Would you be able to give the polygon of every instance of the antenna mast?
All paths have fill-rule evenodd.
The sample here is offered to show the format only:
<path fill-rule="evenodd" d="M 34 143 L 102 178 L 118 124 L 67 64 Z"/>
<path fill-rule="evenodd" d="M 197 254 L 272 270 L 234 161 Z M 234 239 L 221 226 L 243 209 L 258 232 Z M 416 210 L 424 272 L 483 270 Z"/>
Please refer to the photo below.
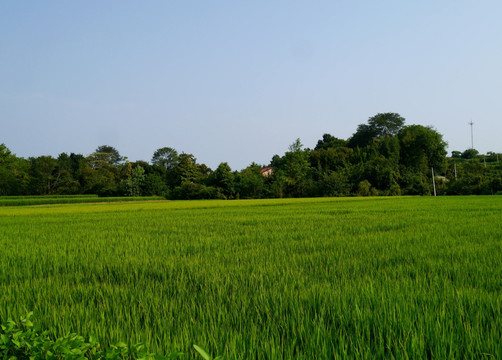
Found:
<path fill-rule="evenodd" d="M 471 127 L 471 149 L 474 149 L 473 144 L 473 126 L 474 122 L 473 124 L 472 120 L 468 123 Z"/>

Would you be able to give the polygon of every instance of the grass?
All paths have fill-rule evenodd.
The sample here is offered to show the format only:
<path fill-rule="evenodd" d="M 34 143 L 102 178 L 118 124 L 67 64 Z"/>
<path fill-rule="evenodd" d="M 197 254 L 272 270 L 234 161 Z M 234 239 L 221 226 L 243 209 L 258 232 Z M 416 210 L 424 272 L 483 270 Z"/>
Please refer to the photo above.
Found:
<path fill-rule="evenodd" d="M 320 199 L 166 202 L 64 205 L 0 208 L 0 318 L 18 317 L 32 310 L 36 320 L 56 337 L 75 332 L 85 336 L 93 335 L 106 345 L 120 341 L 145 343 L 149 352 L 166 353 L 176 350 L 186 353 L 185 358 L 198 357 L 192 346 L 196 344 L 226 358 L 248 359 L 319 358 L 502 358 L 502 197 L 444 197 Z"/>
<path fill-rule="evenodd" d="M 8 196 L 0 196 L 0 200 L 19 199 L 25 199 L 46 198 L 98 198 L 98 194 L 79 194 L 75 195 L 30 195 Z"/>
<path fill-rule="evenodd" d="M 4 196 L 0 197 L 0 207 L 5 206 L 17 206 L 38 205 L 61 204 L 77 204 L 84 203 L 107 202 L 145 201 L 150 200 L 165 200 L 165 198 L 157 196 L 137 197 L 99 197 L 96 195 L 48 195 L 46 196 Z"/>

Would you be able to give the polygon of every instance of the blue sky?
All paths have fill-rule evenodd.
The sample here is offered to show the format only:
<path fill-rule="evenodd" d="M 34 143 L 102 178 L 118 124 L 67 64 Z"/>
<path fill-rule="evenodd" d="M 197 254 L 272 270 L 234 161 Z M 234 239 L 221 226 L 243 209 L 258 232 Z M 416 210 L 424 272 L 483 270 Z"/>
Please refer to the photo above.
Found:
<path fill-rule="evenodd" d="M 406 118 L 406 124 L 433 125 L 449 144 L 448 151 L 470 148 L 469 120 L 474 122 L 474 147 L 481 152 L 501 151 L 502 118 L 502 3 L 497 1 L 195 1 L 12 1 L 0 3 L 0 141 L 19 156 L 57 155 L 62 152 L 89 154 L 99 145 L 107 144 L 115 147 L 130 160 L 149 160 L 157 148 L 168 146 L 194 155 L 199 161 L 213 168 L 225 161 L 238 171 L 253 162 L 268 164 L 274 154 L 283 154 L 298 136 L 305 146 L 313 148 L 325 132 L 346 139 L 370 117 L 380 112 L 397 112 Z"/>

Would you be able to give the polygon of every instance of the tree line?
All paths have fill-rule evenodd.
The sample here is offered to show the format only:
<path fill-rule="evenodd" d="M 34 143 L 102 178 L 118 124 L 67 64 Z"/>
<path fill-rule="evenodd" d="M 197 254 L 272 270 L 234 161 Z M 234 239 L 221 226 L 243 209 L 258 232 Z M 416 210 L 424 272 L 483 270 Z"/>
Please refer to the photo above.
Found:
<path fill-rule="evenodd" d="M 144 196 L 159 195 L 171 199 L 220 199 L 293 197 L 427 195 L 431 194 L 433 185 L 431 169 L 437 175 L 435 181 L 438 193 L 447 195 L 472 194 L 502 194 L 502 167 L 499 162 L 499 154 L 491 152 L 481 156 L 475 149 L 468 149 L 463 152 L 453 151 L 451 157 L 447 157 L 446 144 L 441 134 L 431 127 L 419 125 L 405 125 L 405 119 L 397 113 L 379 113 L 358 126 L 354 134 L 349 139 L 341 139 L 325 133 L 313 149 L 305 148 L 298 138 L 282 156 L 274 155 L 268 165 L 251 164 L 241 171 L 233 171 L 227 163 L 223 161 L 214 171 L 204 164 L 199 164 L 194 156 L 166 146 L 156 150 L 149 162 L 141 161 L 130 162 L 112 146 L 102 145 L 89 155 L 61 153 L 58 157 L 44 156 L 24 158 L 15 156 L 4 144 L 0 144 L 0 195 L 46 195 L 97 194 L 101 196 Z"/>

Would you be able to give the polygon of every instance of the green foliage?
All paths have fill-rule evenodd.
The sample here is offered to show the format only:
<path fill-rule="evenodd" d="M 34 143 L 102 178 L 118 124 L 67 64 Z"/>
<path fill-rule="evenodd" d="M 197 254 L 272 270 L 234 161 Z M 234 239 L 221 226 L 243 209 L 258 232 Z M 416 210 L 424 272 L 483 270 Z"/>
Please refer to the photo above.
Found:
<path fill-rule="evenodd" d="M 209 199 L 226 199 L 225 195 L 217 188 L 210 186 L 203 185 L 198 183 L 185 181 L 179 186 L 175 187 L 169 195 L 169 198 L 173 200 L 186 200 Z"/>
<path fill-rule="evenodd" d="M 337 148 L 329 148 L 311 151 L 309 155 L 310 159 L 309 160 L 312 167 L 320 171 L 338 171 L 347 167 L 350 165 L 350 161 L 353 154 L 353 149 L 345 147 L 339 147 Z"/>
<path fill-rule="evenodd" d="M 21 194 L 26 192 L 29 179 L 29 164 L 25 159 L 19 158 L 12 154 L 10 150 L 3 144 L 0 144 L 0 196 Z"/>
<path fill-rule="evenodd" d="M 120 164 L 126 160 L 126 157 L 121 156 L 118 150 L 111 146 L 107 145 L 100 145 L 95 151 L 92 155 L 97 157 L 101 159 L 101 161 L 105 162 L 111 165 L 116 166 Z"/>
<path fill-rule="evenodd" d="M 235 184 L 237 195 L 241 198 L 254 198 L 258 199 L 266 196 L 266 178 L 260 173 L 263 167 L 253 163 L 241 172 L 236 174 L 235 179 Z"/>
<path fill-rule="evenodd" d="M 142 186 L 142 194 L 145 196 L 150 196 L 157 195 L 164 196 L 170 191 L 166 183 L 159 174 L 152 173 L 145 176 Z"/>
<path fill-rule="evenodd" d="M 290 143 L 289 149 L 288 147 L 289 152 L 297 153 L 302 151 L 303 145 L 301 142 L 300 138 L 297 138 L 291 145 Z"/>
<path fill-rule="evenodd" d="M 181 153 L 179 156 L 178 161 L 176 165 L 173 170 L 173 172 L 175 175 L 175 185 L 180 185 L 183 183 L 199 183 L 201 179 L 203 179 L 205 174 L 204 170 L 197 162 L 195 157 L 191 154 Z"/>
<path fill-rule="evenodd" d="M 178 358 L 183 353 L 179 352 L 171 352 L 165 356 L 146 353 L 144 345 L 140 344 L 127 345 L 121 342 L 115 345 L 104 348 L 91 336 L 87 340 L 83 337 L 73 333 L 53 340 L 49 335 L 48 331 L 41 331 L 35 327 L 31 320 L 33 314 L 31 311 L 26 317 L 22 317 L 18 323 L 10 319 L 0 324 L 0 358 L 12 360 L 22 359 L 39 360 L 143 360 L 165 360 Z"/>
<path fill-rule="evenodd" d="M 361 124 L 358 126 L 356 131 L 349 140 L 347 146 L 352 148 L 357 147 L 364 147 L 370 145 L 373 140 L 389 136 L 395 136 L 401 129 L 405 123 L 405 119 L 397 113 L 381 113 L 369 118 L 367 124 Z"/>
<path fill-rule="evenodd" d="M 502 167 L 500 163 L 496 162 L 496 155 L 493 160 L 485 162 L 485 158 L 479 157 L 470 160 L 458 159 L 449 162 L 447 172 L 448 180 L 442 192 L 443 194 L 452 195 L 468 194 L 469 195 L 493 195 L 502 190 Z M 457 178 L 454 177 L 455 167 L 457 170 Z"/>
<path fill-rule="evenodd" d="M 398 136 L 400 144 L 400 151 L 401 163 L 406 167 L 415 171 L 419 171 L 423 174 L 428 173 L 432 166 L 437 173 L 444 172 L 446 163 L 446 144 L 439 133 L 432 128 L 419 125 L 411 125 L 405 127 L 399 132 Z"/>
<path fill-rule="evenodd" d="M 124 181 L 125 189 L 127 195 L 136 197 L 144 195 L 143 193 L 143 189 L 145 182 L 145 171 L 142 166 L 138 165 L 132 168 L 132 164 L 128 163 L 128 178 Z"/>
<path fill-rule="evenodd" d="M 362 148 L 370 145 L 373 139 L 377 138 L 378 134 L 376 130 L 367 124 L 359 124 L 356 131 L 348 141 L 347 146 L 351 148 L 355 148 L 357 147 Z"/>
<path fill-rule="evenodd" d="M 374 130 L 379 138 L 389 136 L 393 136 L 397 134 L 401 129 L 405 123 L 405 119 L 397 113 L 379 113 L 373 117 L 369 117 L 368 124 Z"/>
<path fill-rule="evenodd" d="M 321 140 L 319 140 L 315 148 L 315 150 L 319 150 L 323 149 L 334 148 L 344 147 L 347 145 L 347 141 L 342 139 L 339 139 L 331 135 L 326 133 L 327 134 L 324 134 Z"/>
<path fill-rule="evenodd" d="M 298 139 L 289 146 L 289 151 L 281 158 L 280 163 L 281 164 L 274 175 L 274 179 L 281 177 L 283 178 L 284 190 L 289 196 L 298 197 L 306 196 L 310 195 L 313 184 L 312 185 L 311 169 L 309 161 L 309 154 L 307 150 L 302 150 L 303 145 L 301 144 L 300 139 Z"/>
<path fill-rule="evenodd" d="M 316 195 L 319 196 L 346 196 L 350 195 L 350 183 L 348 178 L 344 172 L 339 172 L 329 171 L 327 172 L 322 172 L 320 178 L 316 183 L 317 184 Z"/>
<path fill-rule="evenodd" d="M 373 188 L 371 184 L 368 180 L 364 180 L 359 183 L 357 193 L 360 196 L 374 196 L 378 194 L 378 193 L 375 188 Z"/>
<path fill-rule="evenodd" d="M 473 159 L 479 156 L 479 152 L 475 149 L 474 149 L 470 148 L 472 149 L 467 149 L 461 154 L 461 158 L 464 159 Z"/>
<path fill-rule="evenodd" d="M 209 175 L 207 180 L 207 184 L 216 188 L 219 188 L 219 191 L 222 192 L 226 199 L 230 199 L 234 198 L 236 190 L 235 189 L 235 176 L 230 167 L 227 163 L 221 163 L 214 172 Z"/>
<path fill-rule="evenodd" d="M 30 185 L 29 183 L 30 190 L 33 194 L 44 195 L 50 195 L 54 193 L 59 184 L 61 177 L 61 173 L 59 170 L 57 160 L 50 156 L 42 156 L 35 158 L 29 158 L 30 166 Z"/>
<path fill-rule="evenodd" d="M 160 166 L 168 171 L 174 169 L 178 163 L 179 159 L 178 153 L 175 149 L 168 147 L 164 147 L 156 150 L 153 155 L 151 160 L 152 164 Z"/>
<path fill-rule="evenodd" d="M 198 163 L 194 155 L 185 153 L 178 154 L 173 148 L 165 147 L 156 150 L 150 164 L 144 161 L 128 162 L 113 147 L 105 145 L 98 147 L 95 152 L 86 157 L 79 154 L 60 154 L 57 159 L 47 156 L 27 159 L 17 158 L 4 144 L 0 145 L 0 195 L 31 195 L 92 194 L 109 197 L 134 196 L 160 196 L 170 199 L 215 199 L 272 198 L 331 196 L 354 196 L 366 192 L 364 184 L 371 183 L 369 195 L 397 196 L 401 195 L 430 195 L 432 191 L 431 167 L 438 178 L 438 191 L 440 195 L 459 194 L 494 194 L 501 190 L 502 173 L 498 167 L 499 154 L 492 152 L 480 156 L 475 149 L 452 152 L 452 156 L 458 163 L 460 168 L 456 178 L 446 158 L 446 143 L 438 132 L 432 128 L 419 125 L 404 126 L 405 119 L 396 113 L 381 113 L 369 118 L 366 124 L 360 124 L 355 132 L 347 141 L 325 133 L 312 151 L 304 147 L 299 138 L 294 141 L 283 155 L 274 155 L 269 164 L 259 166 L 254 163 L 240 171 L 232 171 L 227 162 L 222 162 L 214 171 L 205 165 Z M 477 166 L 467 164 L 472 159 Z M 478 167 L 480 160 L 484 168 Z"/>
<path fill-rule="evenodd" d="M 194 347 L 197 352 L 205 359 L 203 360 L 220 360 L 223 358 L 220 356 L 214 357 L 210 356 L 208 352 L 199 346 L 198 346 L 194 344 Z"/>

